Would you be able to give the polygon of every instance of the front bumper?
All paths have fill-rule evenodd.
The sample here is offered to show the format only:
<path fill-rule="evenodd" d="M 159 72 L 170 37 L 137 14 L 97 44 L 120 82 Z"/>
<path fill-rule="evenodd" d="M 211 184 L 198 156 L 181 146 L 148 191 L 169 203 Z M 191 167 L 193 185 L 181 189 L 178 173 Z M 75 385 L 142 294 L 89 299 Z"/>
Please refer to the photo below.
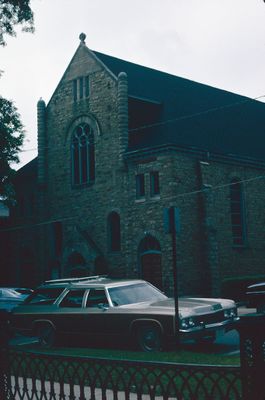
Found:
<path fill-rule="evenodd" d="M 181 338 L 185 340 L 185 339 L 189 340 L 190 339 L 199 339 L 205 337 L 214 337 L 218 334 L 223 333 L 225 333 L 235 328 L 239 319 L 239 317 L 235 317 L 232 319 L 210 324 L 202 324 L 198 326 L 186 329 L 181 329 L 179 330 Z"/>

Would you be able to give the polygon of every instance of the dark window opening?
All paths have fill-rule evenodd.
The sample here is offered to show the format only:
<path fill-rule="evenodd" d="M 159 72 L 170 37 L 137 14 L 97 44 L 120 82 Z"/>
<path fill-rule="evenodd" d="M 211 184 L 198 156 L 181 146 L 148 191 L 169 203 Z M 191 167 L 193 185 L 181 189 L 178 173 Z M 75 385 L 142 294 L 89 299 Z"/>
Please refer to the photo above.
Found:
<path fill-rule="evenodd" d="M 89 292 L 89 294 L 87 300 L 86 307 L 98 307 L 99 305 L 108 306 L 109 306 L 109 303 L 104 289 L 91 289 Z"/>
<path fill-rule="evenodd" d="M 60 307 L 64 307 L 81 308 L 84 295 L 85 291 L 85 289 L 79 290 L 81 289 L 73 289 L 69 291 L 63 299 L 60 304 Z"/>
<path fill-rule="evenodd" d="M 156 196 L 160 194 L 159 179 L 159 172 L 157 171 L 155 171 L 150 173 L 150 193 L 151 197 Z"/>
<path fill-rule="evenodd" d="M 145 196 L 145 181 L 144 174 L 140 174 L 136 175 L 136 197 L 137 199 L 141 198 Z"/>
<path fill-rule="evenodd" d="M 121 249 L 121 242 L 120 223 L 120 216 L 115 212 L 113 212 L 109 215 L 108 220 L 108 225 L 109 245 L 109 250 L 115 252 L 120 251 Z"/>

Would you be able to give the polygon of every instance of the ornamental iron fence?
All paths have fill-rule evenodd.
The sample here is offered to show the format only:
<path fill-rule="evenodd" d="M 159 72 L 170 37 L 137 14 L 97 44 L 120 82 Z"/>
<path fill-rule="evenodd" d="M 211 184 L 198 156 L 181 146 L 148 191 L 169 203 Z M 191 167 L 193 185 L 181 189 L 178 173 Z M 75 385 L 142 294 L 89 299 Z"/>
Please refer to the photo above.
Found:
<path fill-rule="evenodd" d="M 242 388 L 244 400 L 265 400 L 265 314 L 259 314 L 255 313 L 253 314 L 249 314 L 241 317 L 240 322 L 238 327 L 240 335 L 240 349 Z"/>
<path fill-rule="evenodd" d="M 149 399 L 190 400 L 221 400 L 226 399 L 233 400 L 242 399 L 241 388 L 240 368 L 232 366 L 186 365 L 181 364 L 158 362 L 134 361 L 84 357 L 72 357 L 55 354 L 27 351 L 20 351 L 10 348 L 2 351 L 2 392 L 5 400 L 25 400 L 60 399 L 83 400 L 87 399 L 96 400 L 100 399 L 127 400 Z"/>
<path fill-rule="evenodd" d="M 9 347 L 4 339 L 0 351 L 0 400 L 100 400 L 145 400 L 149 399 L 164 400 L 265 400 L 265 314 L 249 314 L 241 318 L 238 328 L 240 335 L 240 346 L 241 366 L 223 366 L 193 365 L 159 362 L 135 361 L 86 357 L 70 357 L 59 354 Z"/>

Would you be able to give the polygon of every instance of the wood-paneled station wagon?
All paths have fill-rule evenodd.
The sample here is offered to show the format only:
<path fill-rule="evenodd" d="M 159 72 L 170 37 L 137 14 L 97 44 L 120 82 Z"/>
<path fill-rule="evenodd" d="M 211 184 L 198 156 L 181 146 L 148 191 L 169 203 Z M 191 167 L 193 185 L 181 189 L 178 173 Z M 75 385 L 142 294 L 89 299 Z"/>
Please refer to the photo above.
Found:
<path fill-rule="evenodd" d="M 159 350 L 175 340 L 175 302 L 149 283 L 142 280 L 120 280 L 99 276 L 91 277 L 55 280 L 45 282 L 35 290 L 33 294 L 26 299 L 24 303 L 15 309 L 12 314 L 12 325 L 15 330 L 38 337 L 41 344 L 47 346 L 52 346 L 61 334 L 93 336 L 105 335 L 109 338 L 121 337 L 130 339 L 140 349 L 144 351 L 152 351 Z M 178 316 L 179 335 L 181 340 L 192 339 L 199 341 L 214 341 L 216 336 L 234 328 L 237 318 L 237 309 L 234 301 L 225 299 L 195 298 L 185 297 L 178 300 L 179 307 Z"/>

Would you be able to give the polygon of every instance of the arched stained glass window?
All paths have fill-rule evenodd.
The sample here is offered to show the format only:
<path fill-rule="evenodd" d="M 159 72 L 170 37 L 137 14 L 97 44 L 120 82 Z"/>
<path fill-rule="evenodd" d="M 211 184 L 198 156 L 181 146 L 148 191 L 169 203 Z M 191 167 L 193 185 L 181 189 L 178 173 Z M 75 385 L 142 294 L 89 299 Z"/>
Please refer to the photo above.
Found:
<path fill-rule="evenodd" d="M 95 163 L 94 134 L 92 128 L 87 124 L 79 124 L 75 129 L 72 136 L 71 150 L 72 154 L 72 181 L 74 185 L 80 185 L 95 181 Z"/>

